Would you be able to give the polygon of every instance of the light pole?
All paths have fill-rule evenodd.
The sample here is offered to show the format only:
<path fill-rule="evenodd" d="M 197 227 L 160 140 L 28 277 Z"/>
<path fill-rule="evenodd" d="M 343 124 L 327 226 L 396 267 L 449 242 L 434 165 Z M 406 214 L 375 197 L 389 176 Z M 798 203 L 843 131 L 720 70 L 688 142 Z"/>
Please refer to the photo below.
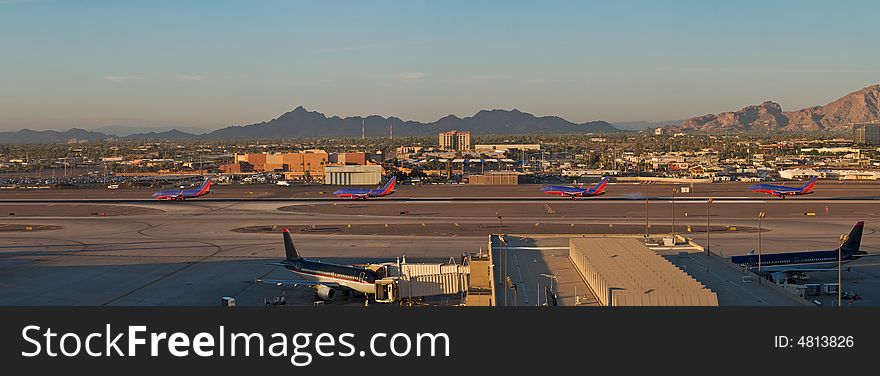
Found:
<path fill-rule="evenodd" d="M 501 243 L 501 252 L 503 253 L 502 280 L 502 286 L 504 286 L 504 306 L 507 306 L 508 293 L 506 285 L 506 282 L 509 277 L 508 262 L 507 241 L 503 231 L 503 219 L 501 215 L 498 216 L 499 221 L 500 229 L 501 234 L 499 235 L 499 239 Z"/>
<path fill-rule="evenodd" d="M 509 274 L 508 257 L 508 249 L 507 247 L 508 243 L 505 236 L 502 239 L 502 244 L 504 256 L 504 278 L 505 282 L 504 295 L 504 302 L 505 308 L 508 304 L 508 293 L 507 284 L 510 280 Z"/>
<path fill-rule="evenodd" d="M 646 241 L 648 240 L 649 236 L 649 204 L 648 189 L 648 185 L 647 181 L 644 182 L 645 190 L 645 235 Z"/>
<path fill-rule="evenodd" d="M 706 210 L 707 208 L 706 223 L 706 232 L 707 240 L 705 249 L 706 251 L 706 255 L 709 256 L 710 252 L 710 207 L 713 202 L 713 198 L 709 198 L 707 201 L 707 205 Z"/>
<path fill-rule="evenodd" d="M 765 217 L 765 212 L 761 211 L 758 216 L 758 267 L 759 283 L 761 282 L 762 260 L 761 261 L 762 255 L 762 222 Z"/>
<path fill-rule="evenodd" d="M 672 190 L 672 195 L 671 204 L 672 210 L 671 214 L 672 214 L 671 220 L 672 224 L 672 232 L 673 244 L 675 244 L 676 231 L 675 226 L 675 195 L 677 191 L 678 187 L 674 187 Z"/>
<path fill-rule="evenodd" d="M 499 257 L 504 257 L 502 256 L 503 250 L 503 235 L 502 237 L 503 231 L 503 226 L 502 217 L 496 211 L 497 218 L 499 221 L 498 240 L 499 238 Z M 499 276 L 498 282 L 499 284 L 503 282 L 503 263 L 498 261 L 499 269 Z"/>
<path fill-rule="evenodd" d="M 842 306 L 842 296 L 843 292 L 842 285 L 842 248 L 848 239 L 848 234 L 840 235 L 840 244 L 838 248 L 838 306 Z"/>

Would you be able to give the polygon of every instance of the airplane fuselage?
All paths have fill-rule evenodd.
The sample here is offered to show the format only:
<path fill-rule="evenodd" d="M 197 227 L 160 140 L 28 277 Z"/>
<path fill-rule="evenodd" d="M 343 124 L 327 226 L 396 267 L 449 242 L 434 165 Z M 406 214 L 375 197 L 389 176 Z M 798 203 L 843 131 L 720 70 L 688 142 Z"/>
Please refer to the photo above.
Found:
<path fill-rule="evenodd" d="M 178 201 L 203 196 L 210 193 L 211 179 L 209 178 L 200 186 L 195 188 L 185 189 L 179 189 L 163 190 L 155 193 L 151 196 L 159 200 L 174 200 Z"/>
<path fill-rule="evenodd" d="M 816 176 L 808 181 L 804 186 L 797 187 L 769 184 L 757 184 L 750 187 L 753 192 L 768 194 L 775 197 L 784 198 L 788 196 L 792 196 L 805 195 L 813 193 L 813 189 L 818 179 Z"/>
<path fill-rule="evenodd" d="M 183 190 L 177 189 L 179 190 L 165 190 L 157 192 L 153 195 L 156 199 L 163 200 L 182 200 L 190 198 L 194 198 L 202 196 L 209 192 L 200 193 L 198 189 L 191 189 Z"/>
<path fill-rule="evenodd" d="M 289 260 L 284 262 L 284 267 L 290 271 L 298 275 L 305 280 L 321 283 L 336 284 L 346 287 L 352 290 L 367 294 L 375 294 L 375 281 L 379 279 L 377 274 L 371 270 L 345 265 L 326 263 L 318 261 L 301 259 L 299 260 Z"/>
<path fill-rule="evenodd" d="M 555 195 L 572 198 L 572 199 L 586 197 L 598 196 L 605 193 L 605 188 L 609 179 L 606 177 L 594 186 L 589 187 L 571 186 L 552 185 L 543 187 L 540 189 L 546 194 Z"/>
<path fill-rule="evenodd" d="M 365 189 L 361 190 L 357 189 L 342 189 L 333 193 L 337 197 L 343 198 L 360 199 L 366 199 L 370 198 L 381 197 L 393 194 L 393 192 L 383 192 L 383 190 L 373 189 Z"/>
<path fill-rule="evenodd" d="M 812 194 L 814 191 L 804 191 L 797 188 L 787 187 L 783 186 L 769 185 L 761 184 L 763 185 L 757 185 L 752 187 L 752 191 L 758 193 L 763 193 L 778 197 L 795 196 Z"/>
<path fill-rule="evenodd" d="M 356 188 L 345 188 L 338 190 L 333 193 L 336 197 L 354 199 L 366 199 L 386 196 L 394 193 L 394 188 L 396 184 L 396 177 L 393 176 L 386 184 L 385 186 L 376 189 Z"/>
<path fill-rule="evenodd" d="M 604 191 L 599 192 L 595 192 L 592 188 L 581 188 L 566 186 L 548 186 L 541 189 L 545 194 L 556 195 L 566 197 L 588 197 L 601 195 L 605 193 Z"/>
<path fill-rule="evenodd" d="M 799 269 L 807 269 L 811 270 L 820 269 L 833 269 L 837 268 L 838 262 L 838 250 L 833 250 L 829 251 L 821 251 L 765 254 L 760 256 L 761 272 L 771 273 L 779 271 L 789 271 Z M 759 255 L 755 254 L 736 256 L 731 257 L 731 262 L 738 265 L 749 268 L 753 270 L 758 270 L 758 265 Z M 855 253 L 843 254 L 841 260 L 841 265 L 856 260 L 858 255 L 863 255 L 867 253 L 863 251 L 859 251 Z"/>

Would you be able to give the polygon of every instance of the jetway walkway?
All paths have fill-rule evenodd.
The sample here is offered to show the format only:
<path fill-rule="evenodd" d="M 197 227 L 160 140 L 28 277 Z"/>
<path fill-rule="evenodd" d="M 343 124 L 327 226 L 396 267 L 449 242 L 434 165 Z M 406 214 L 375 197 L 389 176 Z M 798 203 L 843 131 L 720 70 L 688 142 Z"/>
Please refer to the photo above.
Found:
<path fill-rule="evenodd" d="M 376 265 L 374 269 L 386 277 L 376 281 L 376 301 L 382 303 L 391 303 L 403 301 L 413 302 L 427 297 L 444 296 L 456 296 L 457 300 L 464 301 L 470 284 L 471 268 L 471 255 L 463 255 L 458 263 L 453 257 L 446 263 L 408 263 L 404 256 L 401 262 Z"/>

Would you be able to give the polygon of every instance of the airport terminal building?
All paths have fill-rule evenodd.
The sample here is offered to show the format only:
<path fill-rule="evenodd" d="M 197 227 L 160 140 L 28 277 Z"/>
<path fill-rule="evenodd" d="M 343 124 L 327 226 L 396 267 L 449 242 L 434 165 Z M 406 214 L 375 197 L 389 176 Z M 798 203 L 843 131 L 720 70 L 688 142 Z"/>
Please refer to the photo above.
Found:
<path fill-rule="evenodd" d="M 341 165 L 339 166 L 325 166 L 324 177 L 325 175 L 325 184 L 336 185 L 376 185 L 380 183 L 382 179 L 382 165 Z"/>

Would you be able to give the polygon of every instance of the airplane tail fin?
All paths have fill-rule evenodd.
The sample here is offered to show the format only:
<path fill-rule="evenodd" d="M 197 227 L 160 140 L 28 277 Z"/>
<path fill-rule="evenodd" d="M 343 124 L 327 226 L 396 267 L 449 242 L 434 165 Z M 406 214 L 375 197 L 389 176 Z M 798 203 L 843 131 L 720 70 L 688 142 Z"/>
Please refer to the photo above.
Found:
<path fill-rule="evenodd" d="M 296 260 L 301 259 L 297 252 L 295 247 L 291 236 L 288 229 L 286 227 L 283 231 L 284 244 L 286 255 L 287 260 Z"/>
<path fill-rule="evenodd" d="M 396 176 L 392 176 L 391 179 L 386 183 L 387 184 L 383 187 L 382 194 L 388 194 L 394 191 L 394 190 L 396 183 Z"/>
<path fill-rule="evenodd" d="M 842 252 L 848 254 L 852 254 L 858 252 L 860 249 L 860 244 L 862 236 L 864 225 L 864 221 L 858 221 L 854 226 L 848 235 L 846 242 L 843 243 L 842 248 Z"/>
<path fill-rule="evenodd" d="M 817 182 L 819 176 L 815 176 L 809 180 L 801 189 L 803 192 L 807 192 L 812 191 Z"/>
<path fill-rule="evenodd" d="M 210 190 L 211 182 L 211 177 L 208 177 L 203 183 L 199 190 L 199 194 L 203 194 L 209 191 Z"/>
<path fill-rule="evenodd" d="M 604 177 L 595 187 L 593 190 L 594 193 L 603 193 L 607 185 L 609 179 L 608 177 Z"/>

